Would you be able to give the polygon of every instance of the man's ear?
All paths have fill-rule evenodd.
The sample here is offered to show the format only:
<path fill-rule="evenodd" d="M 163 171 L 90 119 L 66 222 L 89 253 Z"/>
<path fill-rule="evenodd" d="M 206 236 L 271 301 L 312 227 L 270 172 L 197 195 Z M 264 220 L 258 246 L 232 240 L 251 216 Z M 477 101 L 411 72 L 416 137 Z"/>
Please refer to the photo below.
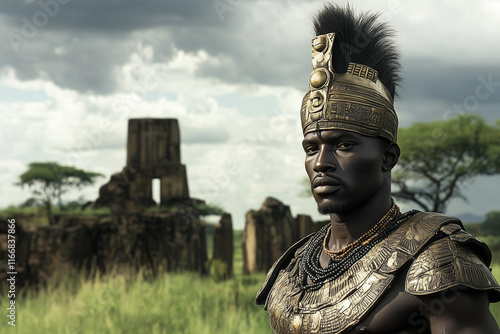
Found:
<path fill-rule="evenodd" d="M 401 152 L 399 147 L 396 143 L 392 142 L 384 148 L 384 150 L 383 155 L 384 153 L 382 168 L 385 171 L 391 171 L 397 163 Z"/>

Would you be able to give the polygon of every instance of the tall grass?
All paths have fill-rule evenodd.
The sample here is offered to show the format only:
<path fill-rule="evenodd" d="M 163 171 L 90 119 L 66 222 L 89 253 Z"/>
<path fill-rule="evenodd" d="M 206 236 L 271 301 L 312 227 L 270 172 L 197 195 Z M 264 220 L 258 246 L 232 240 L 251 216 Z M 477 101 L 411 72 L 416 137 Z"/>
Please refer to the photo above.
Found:
<path fill-rule="evenodd" d="M 75 277 L 67 276 L 36 296 L 29 294 L 16 299 L 17 311 L 16 326 L 12 327 L 7 324 L 8 319 L 3 315 L 0 324 L 0 333 L 39 334 L 49 333 L 60 334 L 84 334 L 88 333 L 111 334 L 128 333 L 132 334 L 151 333 L 187 334 L 238 333 L 271 333 L 267 314 L 261 307 L 254 304 L 254 296 L 264 278 L 263 274 L 246 277 L 238 275 L 234 280 L 219 282 L 192 274 L 171 274 L 158 277 L 154 280 L 148 282 L 139 276 L 133 277 L 119 274 L 86 281 Z M 490 309 L 496 319 L 500 321 L 500 304 L 492 304 Z M 500 265 L 496 265 L 493 270 L 497 278 L 500 273 Z M 2 310 L 6 302 L 2 295 Z"/>
<path fill-rule="evenodd" d="M 187 334 L 238 333 L 271 333 L 268 316 L 261 306 L 254 305 L 254 297 L 264 278 L 264 274 L 248 276 L 242 275 L 241 231 L 235 231 L 234 240 L 234 260 L 235 278 L 227 281 L 219 281 L 211 277 L 203 277 L 187 273 L 163 274 L 152 280 L 143 279 L 140 274 L 132 276 L 124 272 L 112 274 L 89 281 L 71 272 L 51 279 L 46 290 L 42 290 L 37 293 L 31 292 L 16 298 L 16 327 L 7 325 L 6 296 L 0 295 L 0 333 L 25 334 L 51 333 L 58 334 L 83 334 L 90 333 L 109 334 L 128 333 L 132 334 L 151 333 Z M 500 322 L 500 304 L 491 304 L 490 309 L 497 322 Z M 500 281 L 500 264 L 494 263 L 492 272 Z M 211 234 L 208 234 L 209 248 L 211 252 Z"/>
<path fill-rule="evenodd" d="M 78 281 L 78 289 L 69 289 L 60 287 L 40 292 L 37 296 L 27 295 L 16 299 L 17 311 L 16 326 L 12 327 L 7 324 L 8 319 L 3 315 L 0 325 L 0 333 L 97 333 L 101 334 L 140 333 L 270 333 L 267 314 L 253 302 L 255 294 L 265 276 L 239 277 L 231 281 L 220 282 L 190 274 L 172 274 L 161 276 L 151 281 L 146 281 L 139 276 L 132 278 L 121 275 L 100 278 L 94 281 Z M 68 287 L 74 283 L 66 282 L 61 285 Z M 2 309 L 5 301 L 3 298 Z"/>

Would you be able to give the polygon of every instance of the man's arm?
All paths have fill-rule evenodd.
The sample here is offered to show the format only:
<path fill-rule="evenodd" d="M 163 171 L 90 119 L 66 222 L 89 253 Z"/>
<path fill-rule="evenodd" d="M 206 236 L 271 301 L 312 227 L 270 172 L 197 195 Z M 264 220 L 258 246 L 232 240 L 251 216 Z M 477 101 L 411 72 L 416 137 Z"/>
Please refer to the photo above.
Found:
<path fill-rule="evenodd" d="M 494 318 L 489 310 L 489 303 L 487 293 L 482 291 L 467 289 L 451 289 L 438 295 L 432 296 L 423 296 L 419 298 L 428 314 L 429 323 L 432 334 L 443 334 L 447 333 L 454 334 L 496 334 L 500 333 L 499 327 Z"/>

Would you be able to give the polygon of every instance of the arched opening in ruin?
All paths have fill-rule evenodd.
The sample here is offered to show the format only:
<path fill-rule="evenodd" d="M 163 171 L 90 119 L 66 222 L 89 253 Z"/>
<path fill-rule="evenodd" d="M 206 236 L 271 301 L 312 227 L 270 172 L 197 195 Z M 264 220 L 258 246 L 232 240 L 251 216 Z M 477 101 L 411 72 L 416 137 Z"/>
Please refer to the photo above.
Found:
<path fill-rule="evenodd" d="M 155 204 L 159 206 L 161 202 L 161 188 L 160 179 L 158 178 L 153 178 L 151 182 L 152 182 L 152 188 L 151 186 L 152 192 L 152 199 L 157 203 Z"/>

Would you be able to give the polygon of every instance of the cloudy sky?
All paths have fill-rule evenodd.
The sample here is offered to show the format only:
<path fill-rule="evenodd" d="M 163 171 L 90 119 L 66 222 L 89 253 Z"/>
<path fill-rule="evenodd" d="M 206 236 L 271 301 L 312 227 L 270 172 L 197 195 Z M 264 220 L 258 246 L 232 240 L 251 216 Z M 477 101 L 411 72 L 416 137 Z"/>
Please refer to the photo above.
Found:
<path fill-rule="evenodd" d="M 83 195 L 88 201 L 97 198 L 99 186 L 124 167 L 127 119 L 143 117 L 178 118 L 180 123 L 182 160 L 187 167 L 191 195 L 221 206 L 231 213 L 236 228 L 243 228 L 245 211 L 259 208 L 266 196 L 273 196 L 290 205 L 293 214 L 308 213 L 319 219 L 313 199 L 299 197 L 304 172 L 299 113 L 301 99 L 307 89 L 310 70 L 310 40 L 313 35 L 311 17 L 322 5 L 322 1 L 289 0 L 284 1 L 236 0 L 42 0 L 38 1 L 2 0 L 0 4 L 0 31 L 3 43 L 0 49 L 0 108 L 1 116 L 0 207 L 23 202 L 31 194 L 13 184 L 31 161 L 54 161 L 106 174 L 96 186 L 66 195 L 69 201 Z M 390 22 L 398 32 L 396 39 L 403 56 L 405 82 L 396 105 L 401 127 L 410 126 L 413 122 L 446 119 L 461 111 L 482 115 L 491 123 L 500 118 L 500 46 L 498 42 L 500 2 L 491 0 L 465 1 L 408 1 L 400 0 L 354 1 L 350 3 L 359 11 L 382 12 L 381 19 Z M 466 212 L 481 214 L 500 208 L 498 201 L 499 177 L 482 177 L 467 187 L 468 203 L 458 199 L 452 202 L 447 213 L 456 215 Z M 485 98 L 477 99 L 476 87 L 490 81 L 487 88 L 492 92 Z"/>

